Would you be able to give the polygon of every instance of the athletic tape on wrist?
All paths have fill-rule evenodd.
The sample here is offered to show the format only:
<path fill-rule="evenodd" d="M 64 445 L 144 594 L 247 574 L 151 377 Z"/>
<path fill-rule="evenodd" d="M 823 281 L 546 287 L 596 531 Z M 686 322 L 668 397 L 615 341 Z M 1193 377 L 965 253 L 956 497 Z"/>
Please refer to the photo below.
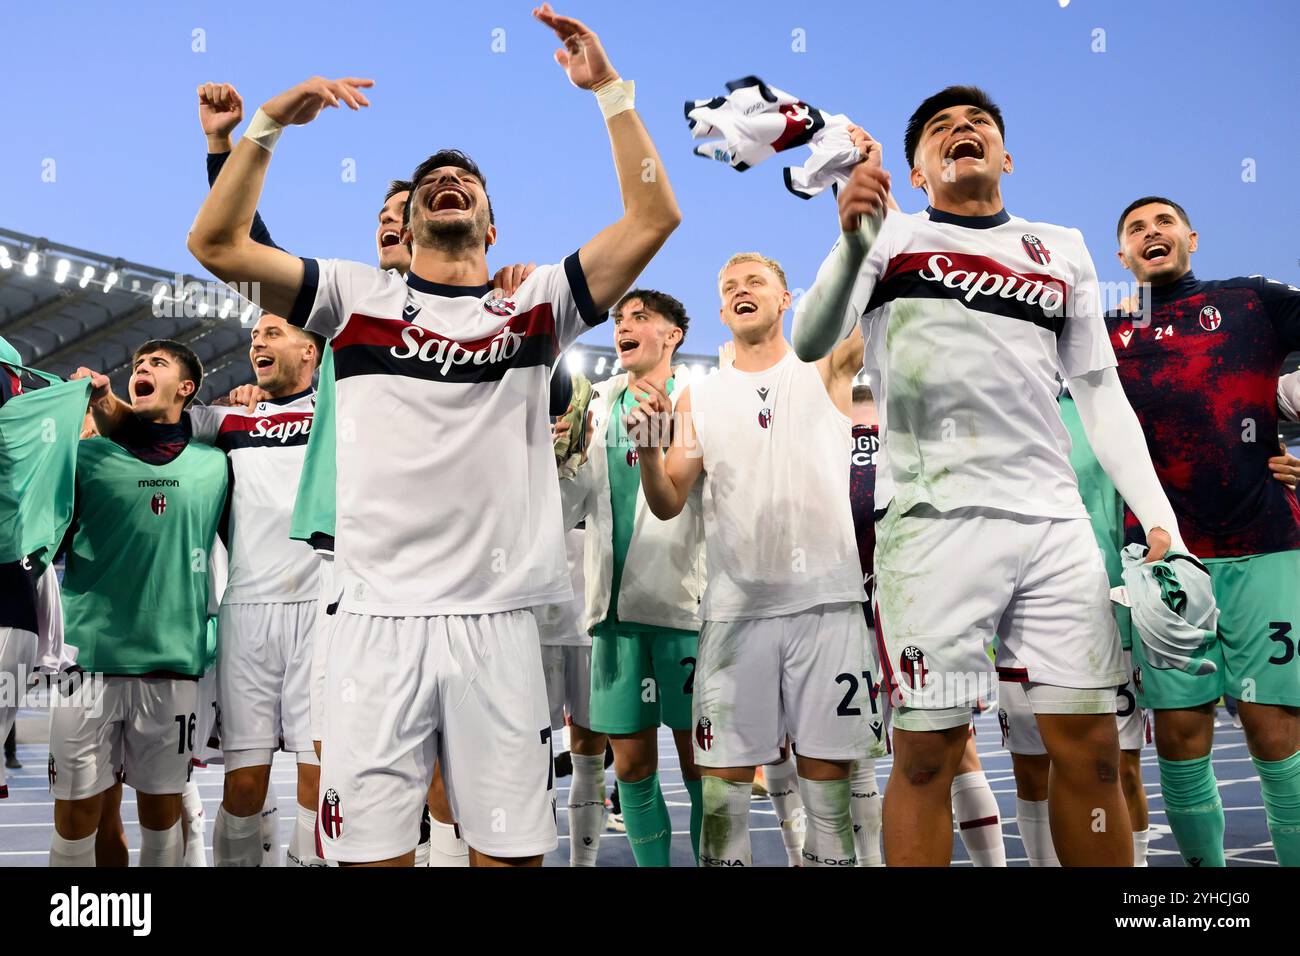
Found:
<path fill-rule="evenodd" d="M 268 152 L 273 152 L 275 145 L 283 131 L 284 127 L 259 108 L 254 115 L 243 138 L 249 139 Z"/>
<path fill-rule="evenodd" d="M 612 81 L 594 92 L 603 115 L 606 120 L 622 112 L 634 109 L 634 81 L 620 80 Z"/>

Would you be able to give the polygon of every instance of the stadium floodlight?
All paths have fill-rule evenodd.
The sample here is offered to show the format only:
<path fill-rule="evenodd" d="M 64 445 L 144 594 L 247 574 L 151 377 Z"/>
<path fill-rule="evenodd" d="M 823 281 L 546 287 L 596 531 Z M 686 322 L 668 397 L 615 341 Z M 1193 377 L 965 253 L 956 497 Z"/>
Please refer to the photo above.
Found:
<path fill-rule="evenodd" d="M 206 297 L 200 297 L 197 306 L 197 314 L 201 317 L 205 317 L 209 311 L 209 303 Z"/>
<path fill-rule="evenodd" d="M 93 277 L 95 271 L 92 266 L 87 265 L 83 268 L 82 275 L 79 285 L 80 288 L 86 288 Z"/>
<path fill-rule="evenodd" d="M 243 311 L 240 318 L 241 324 L 246 325 L 250 323 L 255 307 L 251 302 Z"/>
<path fill-rule="evenodd" d="M 223 299 L 222 304 L 218 313 L 218 317 L 223 320 L 229 316 L 234 306 L 234 299 L 228 297 Z"/>
<path fill-rule="evenodd" d="M 7 270 L 12 268 L 12 262 L 9 251 L 6 246 L 0 245 L 0 267 L 1 267 Z"/>
<path fill-rule="evenodd" d="M 39 254 L 35 251 L 31 251 L 26 258 L 23 273 L 28 276 L 35 276 L 37 272 L 37 268 L 39 261 Z"/>
<path fill-rule="evenodd" d="M 139 291 L 141 283 L 139 278 L 132 278 L 131 288 L 133 292 Z"/>
<path fill-rule="evenodd" d="M 583 372 L 585 365 L 585 357 L 580 351 L 574 350 L 569 353 L 566 360 L 567 369 L 572 373 L 579 374 Z"/>
<path fill-rule="evenodd" d="M 594 369 L 594 374 L 599 375 L 603 373 L 607 364 L 607 360 L 605 356 L 597 356 Z"/>
<path fill-rule="evenodd" d="M 103 287 L 103 291 L 107 294 L 119 280 L 119 274 L 115 271 L 110 271 L 105 278 Z"/>
<path fill-rule="evenodd" d="M 64 282 L 70 270 L 71 263 L 67 258 L 62 258 L 57 261 L 54 277 L 54 281 L 60 284 Z"/>

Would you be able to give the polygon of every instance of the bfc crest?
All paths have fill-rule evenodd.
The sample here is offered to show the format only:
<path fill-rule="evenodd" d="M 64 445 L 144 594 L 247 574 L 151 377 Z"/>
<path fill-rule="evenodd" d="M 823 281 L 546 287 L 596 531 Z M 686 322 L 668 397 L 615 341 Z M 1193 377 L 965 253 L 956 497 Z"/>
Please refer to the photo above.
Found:
<path fill-rule="evenodd" d="M 697 724 L 695 734 L 696 743 L 699 748 L 704 751 L 708 751 L 711 747 L 713 736 L 711 720 L 706 716 L 701 716 Z"/>
<path fill-rule="evenodd" d="M 902 651 L 900 657 L 900 671 L 907 681 L 908 686 L 914 690 L 919 690 L 924 687 L 929 673 L 926 667 L 923 650 L 914 645 L 908 645 Z"/>
<path fill-rule="evenodd" d="M 516 304 L 498 293 L 489 297 L 484 303 L 483 309 L 493 315 L 501 317 L 507 317 L 513 314 L 516 309 Z"/>
<path fill-rule="evenodd" d="M 629 448 L 626 454 L 627 463 L 629 467 L 634 467 L 638 464 L 639 456 L 638 450 L 635 448 Z"/>
<path fill-rule="evenodd" d="M 155 516 L 162 516 L 166 510 L 167 502 L 165 495 L 161 493 L 157 493 L 152 496 L 150 506 L 152 511 Z"/>
<path fill-rule="evenodd" d="M 1031 234 L 1023 234 L 1022 239 L 1022 245 L 1027 255 L 1039 265 L 1047 265 L 1051 259 L 1050 252 L 1038 237 Z"/>
<path fill-rule="evenodd" d="M 343 822 L 341 810 L 341 800 L 335 789 L 331 788 L 326 791 L 323 801 L 319 820 L 321 828 L 325 835 L 331 839 L 336 839 L 341 835 Z"/>
<path fill-rule="evenodd" d="M 758 414 L 758 423 L 762 429 L 766 429 L 770 428 L 772 420 L 772 409 L 764 407 Z"/>
<path fill-rule="evenodd" d="M 1212 305 L 1207 305 L 1200 311 L 1199 318 L 1199 323 L 1204 330 L 1208 331 L 1214 331 L 1222 324 L 1222 316 L 1218 309 Z"/>

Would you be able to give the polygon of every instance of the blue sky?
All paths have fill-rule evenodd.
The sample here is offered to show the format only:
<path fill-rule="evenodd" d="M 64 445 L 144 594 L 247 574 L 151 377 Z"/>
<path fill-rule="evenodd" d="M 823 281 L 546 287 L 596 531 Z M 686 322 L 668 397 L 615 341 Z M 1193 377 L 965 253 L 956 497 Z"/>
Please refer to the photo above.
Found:
<path fill-rule="evenodd" d="M 830 194 L 805 203 L 783 191 L 779 158 L 743 174 L 693 156 L 681 103 L 721 93 L 727 80 L 753 73 L 827 111 L 848 113 L 881 140 L 905 211 L 922 207 L 923 196 L 906 189 L 900 134 L 918 101 L 950 82 L 983 84 L 1003 106 L 1016 172 L 1003 185 L 1011 212 L 1082 228 L 1104 280 L 1126 278 L 1113 256 L 1115 217 L 1131 198 L 1155 191 L 1181 200 L 1202 236 L 1193 266 L 1205 278 L 1257 272 L 1294 283 L 1300 279 L 1296 166 L 1300 137 L 1294 116 L 1300 5 L 1293 2 L 1193 2 L 1014 0 L 998 2 L 706 2 L 558 4 L 597 30 L 620 73 L 637 82 L 638 108 L 658 143 L 684 213 L 683 224 L 641 279 L 684 300 L 693 319 L 687 351 L 713 351 L 727 336 L 717 317 L 716 270 L 731 252 L 758 249 L 783 261 L 793 287 L 807 286 L 838 229 Z M 261 209 L 279 243 L 297 253 L 373 261 L 373 226 L 384 188 L 436 148 L 454 144 L 474 155 L 487 173 L 501 238 L 489 262 L 557 261 L 618 215 L 619 201 L 603 123 L 590 94 L 572 88 L 550 57 L 558 43 L 529 17 L 529 3 L 349 2 L 151 2 L 7 4 L 0 54 L 10 84 L 2 108 L 6 146 L 0 153 L 0 225 L 170 270 L 200 271 L 185 249 L 185 234 L 207 188 L 194 88 L 204 81 L 232 81 L 244 96 L 247 116 L 271 95 L 313 74 L 372 76 L 374 108 L 362 114 L 330 111 L 311 125 L 287 131 L 278 147 Z M 1255 182 L 1242 182 L 1243 161 L 1254 160 Z M 55 182 L 41 182 L 47 159 L 54 159 Z M 341 176 L 346 160 L 355 161 L 356 182 Z M 587 337 L 606 344 L 608 326 Z"/>

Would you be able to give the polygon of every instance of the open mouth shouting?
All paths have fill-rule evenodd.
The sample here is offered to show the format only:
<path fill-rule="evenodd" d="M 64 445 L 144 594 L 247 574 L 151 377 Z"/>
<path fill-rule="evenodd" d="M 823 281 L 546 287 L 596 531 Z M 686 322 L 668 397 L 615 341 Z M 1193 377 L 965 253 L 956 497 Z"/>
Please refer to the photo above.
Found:
<path fill-rule="evenodd" d="M 260 373 L 268 371 L 274 367 L 275 363 L 274 357 L 268 354 L 256 354 L 253 359 L 253 365 L 256 372 Z"/>
<path fill-rule="evenodd" d="M 635 338 L 629 335 L 619 335 L 616 340 L 616 348 L 619 354 L 620 362 L 626 367 L 627 360 L 636 354 L 640 347 L 640 342 Z"/>
<path fill-rule="evenodd" d="M 143 377 L 137 377 L 132 382 L 132 392 L 136 399 L 144 398 L 153 395 L 156 389 L 154 384 L 150 379 Z"/>
<path fill-rule="evenodd" d="M 380 244 L 381 248 L 387 248 L 399 245 L 401 242 L 401 237 L 399 232 L 392 228 L 383 230 L 380 236 Z"/>
<path fill-rule="evenodd" d="M 1147 264 L 1158 265 L 1167 262 L 1172 250 L 1172 245 L 1168 240 L 1156 239 L 1144 246 L 1141 254 L 1143 259 Z"/>
<path fill-rule="evenodd" d="M 462 187 L 451 183 L 446 183 L 431 190 L 426 200 L 426 207 L 430 213 L 436 213 L 444 211 L 466 211 L 472 206 L 472 198 L 468 191 Z"/>
<path fill-rule="evenodd" d="M 741 298 L 734 302 L 732 309 L 734 314 L 738 316 L 757 313 L 758 309 L 757 303 L 750 299 L 746 298 Z"/>
<path fill-rule="evenodd" d="M 975 136 L 964 135 L 952 140 L 944 154 L 944 160 L 954 163 L 961 159 L 969 158 L 976 160 L 981 160 L 985 158 L 985 150 L 983 145 Z"/>

